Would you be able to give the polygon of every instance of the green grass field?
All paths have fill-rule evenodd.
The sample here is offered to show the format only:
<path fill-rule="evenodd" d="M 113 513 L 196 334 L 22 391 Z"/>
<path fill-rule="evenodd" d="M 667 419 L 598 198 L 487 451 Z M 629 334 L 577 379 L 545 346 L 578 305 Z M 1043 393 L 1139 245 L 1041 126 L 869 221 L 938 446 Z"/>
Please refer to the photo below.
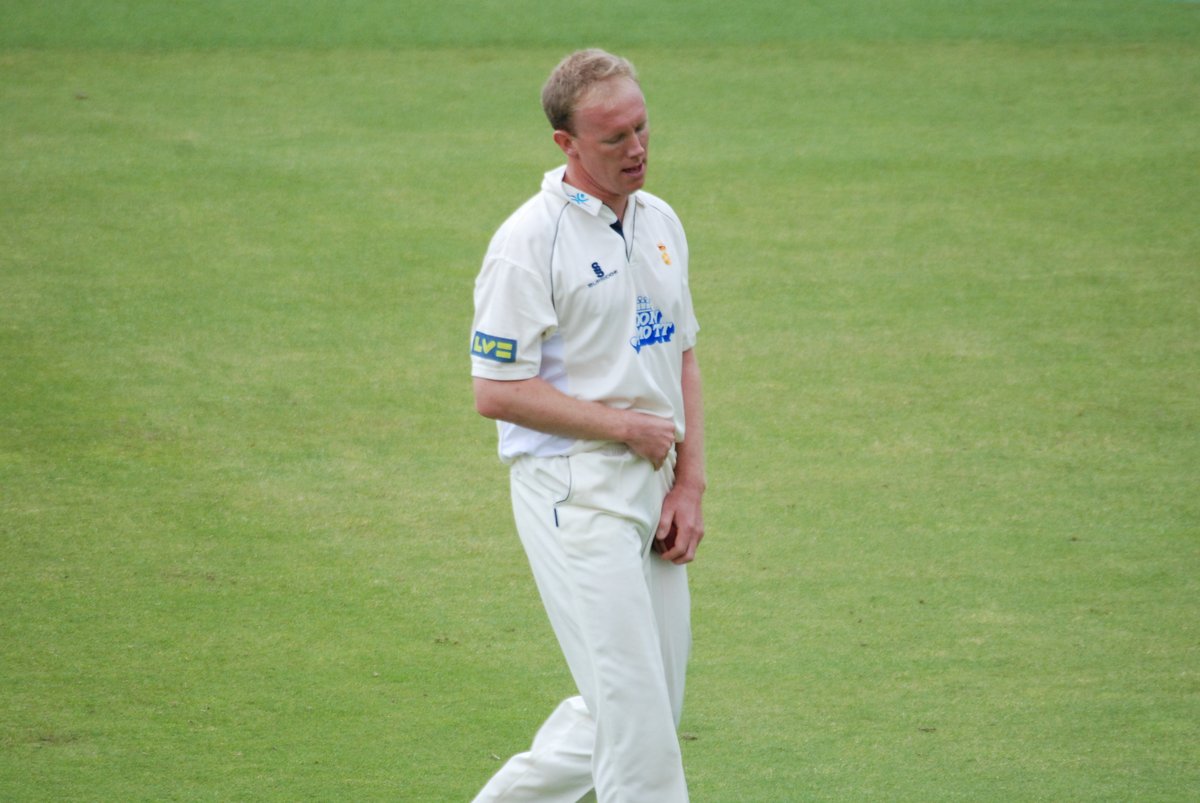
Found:
<path fill-rule="evenodd" d="M 605 5 L 441 2 L 0 0 L 0 800 L 468 800 L 504 757 L 519 749 L 570 685 L 513 531 L 492 425 L 472 412 L 467 354 L 473 278 L 491 232 L 559 160 L 536 102 L 543 76 L 566 51 L 594 43 L 631 56 L 642 72 L 654 129 L 649 189 L 671 200 L 689 228 L 709 423 L 708 537 L 692 573 L 697 643 L 682 731 L 694 801 L 1193 801 L 1200 774 L 1200 3 L 1163 0 L 820 2 L 611 1 Z"/>

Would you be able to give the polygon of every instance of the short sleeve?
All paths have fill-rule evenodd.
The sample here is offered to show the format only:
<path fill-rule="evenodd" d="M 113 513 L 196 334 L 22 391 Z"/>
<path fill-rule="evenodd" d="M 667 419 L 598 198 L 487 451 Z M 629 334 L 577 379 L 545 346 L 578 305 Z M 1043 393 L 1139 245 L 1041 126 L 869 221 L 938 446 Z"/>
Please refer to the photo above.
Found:
<path fill-rule="evenodd" d="M 690 256 L 690 249 L 681 223 L 675 217 L 675 221 L 678 228 L 678 235 L 682 253 L 682 297 L 684 308 L 681 336 L 681 342 L 682 350 L 686 351 L 695 347 L 698 338 L 699 324 L 695 315 L 689 280 Z"/>
<path fill-rule="evenodd" d="M 548 278 L 538 272 L 501 258 L 489 257 L 485 262 L 476 280 L 474 295 L 475 311 L 470 348 L 473 376 L 501 380 L 519 380 L 537 376 L 541 365 L 541 343 L 558 327 Z"/>

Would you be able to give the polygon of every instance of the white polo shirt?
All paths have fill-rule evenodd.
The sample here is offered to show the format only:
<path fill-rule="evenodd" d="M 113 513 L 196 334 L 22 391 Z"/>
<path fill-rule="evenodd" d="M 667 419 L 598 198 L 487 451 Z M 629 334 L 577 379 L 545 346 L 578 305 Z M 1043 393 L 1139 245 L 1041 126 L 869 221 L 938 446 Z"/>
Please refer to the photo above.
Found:
<path fill-rule="evenodd" d="M 564 183 L 565 166 L 546 173 L 540 192 L 524 204 L 495 232 L 474 287 L 475 315 L 471 345 L 472 376 L 498 380 L 519 380 L 539 376 L 569 396 L 673 419 L 677 441 L 684 437 L 684 414 L 681 385 L 682 353 L 695 345 L 698 329 L 688 285 L 688 249 L 682 225 L 669 204 L 642 190 L 631 196 L 621 231 L 613 230 L 616 214 L 602 202 Z M 588 450 L 598 444 L 543 433 L 506 422 L 499 422 L 500 457 L 507 462 L 520 455 L 553 456 Z"/>

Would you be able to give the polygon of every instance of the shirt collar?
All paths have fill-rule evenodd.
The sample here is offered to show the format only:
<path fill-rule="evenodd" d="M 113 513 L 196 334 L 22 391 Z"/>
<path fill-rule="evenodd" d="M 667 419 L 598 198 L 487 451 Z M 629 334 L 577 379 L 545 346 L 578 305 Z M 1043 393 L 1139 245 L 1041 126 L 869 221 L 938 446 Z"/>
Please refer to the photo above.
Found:
<path fill-rule="evenodd" d="M 561 166 L 546 173 L 543 180 L 542 189 L 555 195 L 564 198 L 572 204 L 594 216 L 602 217 L 610 224 L 616 221 L 616 215 L 610 208 L 599 199 L 572 186 L 564 180 L 566 167 Z M 635 192 L 630 198 L 631 202 L 641 204 L 640 193 Z"/>

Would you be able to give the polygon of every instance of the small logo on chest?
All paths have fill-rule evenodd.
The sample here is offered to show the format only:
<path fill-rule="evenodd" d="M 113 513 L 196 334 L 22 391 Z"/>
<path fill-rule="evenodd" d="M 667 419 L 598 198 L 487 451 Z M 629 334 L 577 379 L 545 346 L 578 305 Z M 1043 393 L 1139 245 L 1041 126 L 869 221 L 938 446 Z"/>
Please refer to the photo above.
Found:
<path fill-rule="evenodd" d="M 591 288 L 608 279 L 618 274 L 619 270 L 614 270 L 610 272 L 606 272 L 602 266 L 597 262 L 592 262 L 590 268 L 597 278 L 593 281 L 589 282 L 587 286 Z"/>

